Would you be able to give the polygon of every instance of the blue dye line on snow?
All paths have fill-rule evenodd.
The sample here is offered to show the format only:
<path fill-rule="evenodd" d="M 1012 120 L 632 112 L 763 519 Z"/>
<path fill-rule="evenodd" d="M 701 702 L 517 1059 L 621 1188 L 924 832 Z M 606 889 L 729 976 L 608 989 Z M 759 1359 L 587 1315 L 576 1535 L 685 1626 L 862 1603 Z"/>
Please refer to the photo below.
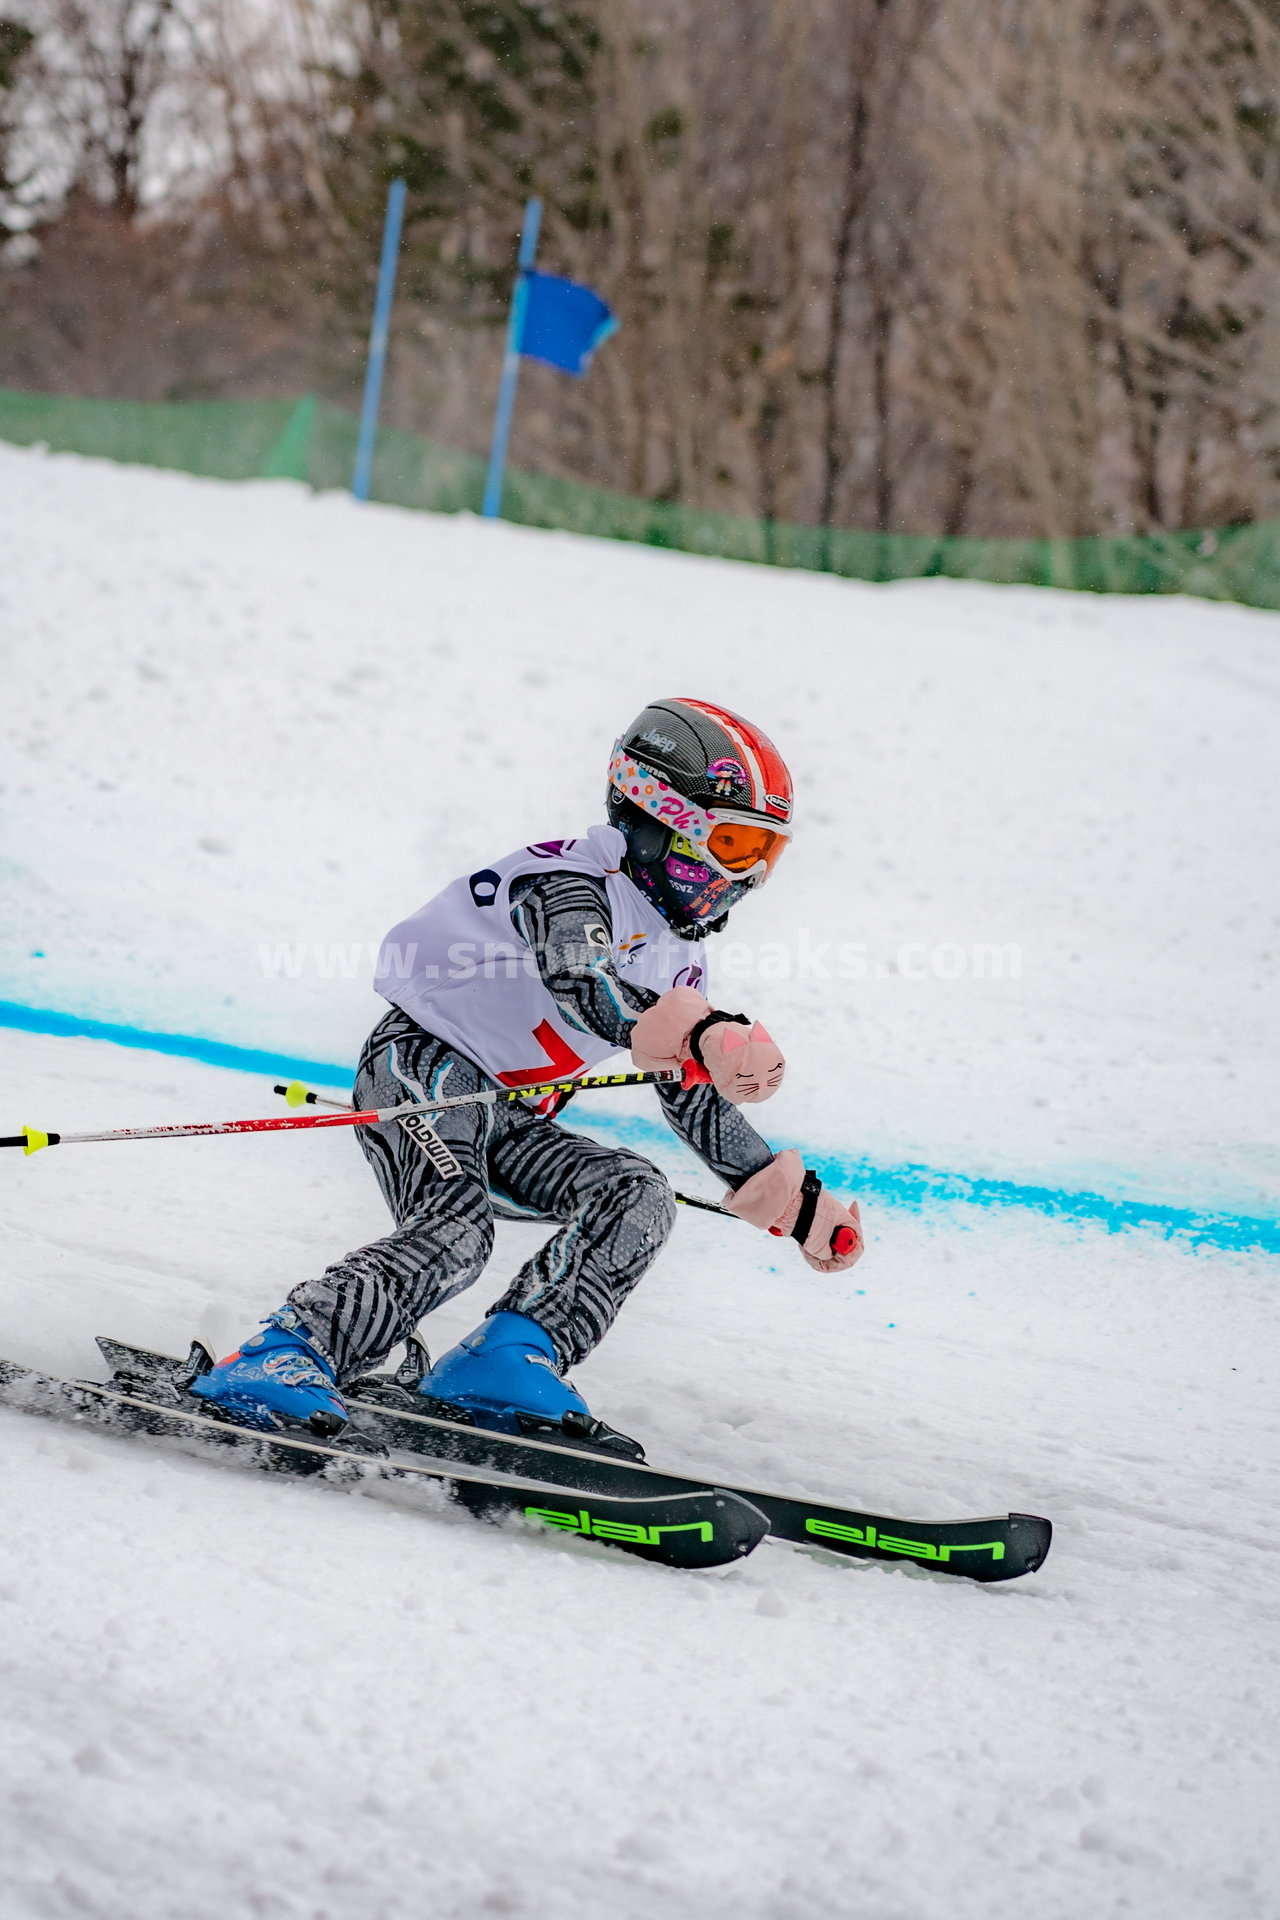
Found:
<path fill-rule="evenodd" d="M 861 1158 L 815 1155 L 803 1149 L 806 1161 L 832 1189 L 918 1210 L 936 1204 L 965 1204 L 991 1208 L 1024 1207 L 1063 1222 L 1100 1225 L 1112 1232 L 1142 1228 L 1165 1236 L 1185 1236 L 1190 1244 L 1223 1250 L 1280 1254 L 1280 1220 L 1119 1199 L 1097 1192 L 1062 1189 L 982 1177 L 916 1165 L 886 1167 Z M 654 1149 L 673 1140 L 667 1129 L 637 1118 L 622 1120 L 593 1112 L 582 1120 L 594 1129 L 602 1129 L 625 1144 Z"/>
<path fill-rule="evenodd" d="M 82 1037 L 110 1042 L 125 1047 L 192 1059 L 217 1067 L 254 1073 L 281 1074 L 313 1080 L 324 1087 L 349 1087 L 353 1079 L 353 1069 L 294 1057 L 278 1052 L 249 1049 L 194 1036 L 162 1033 L 0 1001 L 0 1027 L 62 1037 Z"/>
<path fill-rule="evenodd" d="M 1066 1223 L 1103 1226 L 1111 1232 L 1140 1228 L 1167 1236 L 1184 1236 L 1190 1244 L 1228 1251 L 1258 1251 L 1280 1255 L 1280 1220 L 1119 1199 L 1103 1194 L 979 1177 L 923 1166 L 885 1167 L 860 1158 L 805 1155 L 823 1180 L 831 1187 L 872 1197 L 887 1204 L 913 1208 L 939 1204 L 964 1204 L 991 1208 L 1023 1207 Z M 34 1033 L 95 1039 L 244 1072 L 288 1075 L 331 1087 L 350 1087 L 354 1069 L 269 1051 L 244 1048 L 195 1036 L 161 1033 L 0 1001 L 0 1026 Z M 624 1120 L 593 1112 L 582 1120 L 636 1146 L 673 1144 L 667 1128 L 635 1117 Z"/>

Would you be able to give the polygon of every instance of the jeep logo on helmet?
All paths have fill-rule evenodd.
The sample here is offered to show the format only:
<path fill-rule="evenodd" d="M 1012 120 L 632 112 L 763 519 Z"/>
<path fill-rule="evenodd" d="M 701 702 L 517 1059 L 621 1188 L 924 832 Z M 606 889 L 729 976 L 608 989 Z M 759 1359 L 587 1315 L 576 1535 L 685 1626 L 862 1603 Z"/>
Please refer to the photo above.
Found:
<path fill-rule="evenodd" d="M 649 729 L 639 736 L 641 741 L 653 746 L 666 753 L 676 753 L 676 743 L 668 737 L 658 732 L 654 729 Z"/>

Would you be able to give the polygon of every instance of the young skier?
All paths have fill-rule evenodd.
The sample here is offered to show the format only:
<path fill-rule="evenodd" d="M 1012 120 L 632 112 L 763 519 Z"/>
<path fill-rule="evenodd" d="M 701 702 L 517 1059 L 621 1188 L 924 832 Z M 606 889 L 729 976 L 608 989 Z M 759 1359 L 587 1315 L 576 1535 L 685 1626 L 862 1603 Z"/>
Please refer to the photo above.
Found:
<path fill-rule="evenodd" d="M 581 838 L 531 844 L 454 882 L 386 937 L 375 987 L 391 1003 L 363 1050 L 353 1096 L 359 1109 L 433 1101 L 499 1084 L 512 1089 L 581 1074 L 625 1048 L 639 1069 L 680 1068 L 683 1079 L 656 1089 L 667 1123 L 728 1186 L 725 1207 L 759 1228 L 796 1238 L 809 1266 L 826 1273 L 850 1267 L 863 1250 L 858 1214 L 826 1193 L 794 1149 L 775 1155 L 739 1110 L 772 1096 L 784 1075 L 783 1054 L 762 1026 L 712 1008 L 703 995 L 699 942 L 723 928 L 732 905 L 767 879 L 791 836 L 792 784 L 784 762 L 761 730 L 725 709 L 687 698 L 650 704 L 616 744 L 608 775 L 607 821 Z M 358 1130 L 396 1228 L 297 1287 L 260 1333 L 193 1383 L 191 1391 L 239 1423 L 266 1429 L 296 1422 L 333 1434 L 348 1420 L 340 1387 L 376 1366 L 429 1312 L 478 1279 L 492 1252 L 494 1218 L 550 1221 L 559 1229 L 520 1271 L 479 1327 L 421 1376 L 422 1395 L 474 1424 L 639 1454 L 639 1447 L 594 1418 L 565 1373 L 597 1345 L 670 1233 L 676 1206 L 666 1178 L 642 1156 L 583 1138 L 525 1102 L 445 1109 L 433 1123 L 461 1170 L 442 1172 L 397 1122 Z"/>

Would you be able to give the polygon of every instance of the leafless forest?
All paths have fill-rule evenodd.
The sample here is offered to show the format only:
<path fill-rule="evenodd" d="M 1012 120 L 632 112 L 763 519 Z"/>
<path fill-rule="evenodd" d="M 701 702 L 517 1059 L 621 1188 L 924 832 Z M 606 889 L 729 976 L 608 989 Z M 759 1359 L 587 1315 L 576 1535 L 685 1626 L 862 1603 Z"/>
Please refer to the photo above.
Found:
<path fill-rule="evenodd" d="M 1280 518 L 1280 0 L 458 0 L 0 0 L 0 385 L 144 399 L 319 393 L 357 403 L 387 180 L 402 173 L 410 196 L 384 419 L 477 452 L 486 445 L 521 208 L 529 191 L 546 203 L 540 264 L 597 286 L 624 322 L 582 383 L 528 366 L 512 456 L 522 465 L 656 497 L 775 519 L 936 534 L 1073 536 Z"/>

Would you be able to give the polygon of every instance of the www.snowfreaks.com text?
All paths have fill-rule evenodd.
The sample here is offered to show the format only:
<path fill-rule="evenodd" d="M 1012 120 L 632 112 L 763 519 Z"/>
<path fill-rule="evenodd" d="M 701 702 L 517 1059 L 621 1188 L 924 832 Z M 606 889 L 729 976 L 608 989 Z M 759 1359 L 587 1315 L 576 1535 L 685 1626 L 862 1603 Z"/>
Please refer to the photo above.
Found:
<path fill-rule="evenodd" d="M 709 953 L 712 979 L 728 984 L 775 980 L 867 979 L 1016 981 L 1023 977 L 1023 951 L 1019 942 L 911 940 L 877 956 L 865 941 L 816 940 L 803 928 L 792 942 L 727 942 Z M 391 943 L 301 941 L 258 942 L 257 957 L 265 978 L 295 980 L 309 975 L 322 980 L 353 980 L 369 973 L 406 981 L 416 973 L 430 979 L 515 978 L 522 971 L 534 978 L 539 974 L 536 950 L 516 942 L 456 943 L 449 947 L 444 964 L 420 962 L 417 946 Z"/>

